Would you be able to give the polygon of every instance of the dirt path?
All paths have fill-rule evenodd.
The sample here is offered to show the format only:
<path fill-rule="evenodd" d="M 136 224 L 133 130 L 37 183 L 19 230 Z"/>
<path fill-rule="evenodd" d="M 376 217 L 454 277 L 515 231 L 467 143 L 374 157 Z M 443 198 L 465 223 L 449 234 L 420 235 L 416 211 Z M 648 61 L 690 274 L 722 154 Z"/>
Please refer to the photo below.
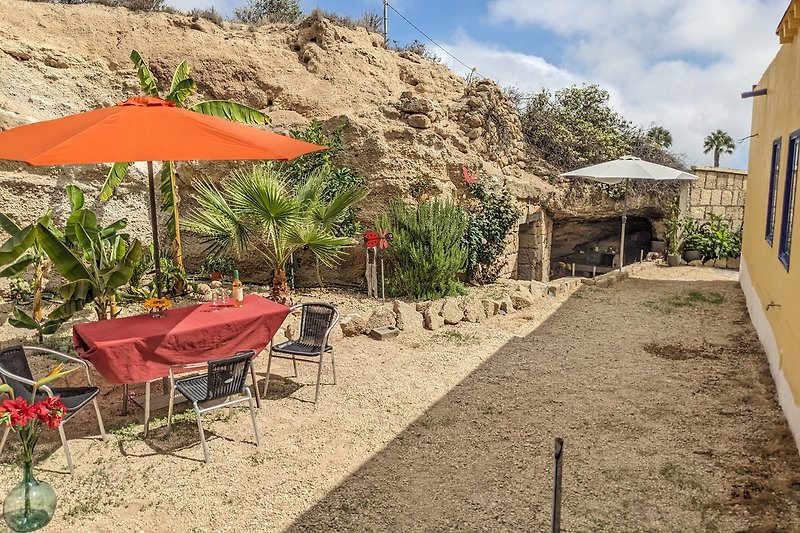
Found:
<path fill-rule="evenodd" d="M 256 450 L 247 413 L 223 414 L 210 424 L 212 465 L 204 466 L 193 420 L 185 420 L 169 438 L 158 427 L 147 441 L 140 439 L 139 413 L 120 418 L 118 390 L 103 396 L 104 415 L 114 434 L 105 445 L 90 436 L 72 441 L 77 477 L 62 474 L 64 458 L 51 434 L 41 448 L 57 451 L 40 464 L 40 477 L 54 484 L 61 498 L 52 531 L 542 531 L 549 528 L 553 437 L 565 437 L 563 531 L 800 531 L 800 459 L 776 403 L 766 361 L 747 318 L 743 295 L 729 273 L 704 269 L 649 268 L 609 289 L 582 288 L 568 299 L 544 299 L 540 307 L 475 325 L 383 343 L 362 338 L 337 343 L 338 385 L 323 388 L 317 408 L 304 401 L 313 397 L 311 366 L 301 372 L 301 379 L 280 379 L 259 413 L 263 444 Z M 9 452 L 0 457 L 0 495 L 17 481 Z M 88 413 L 66 430 L 93 435 L 93 417 Z M 273 381 L 290 374 L 288 366 L 273 368 Z"/>

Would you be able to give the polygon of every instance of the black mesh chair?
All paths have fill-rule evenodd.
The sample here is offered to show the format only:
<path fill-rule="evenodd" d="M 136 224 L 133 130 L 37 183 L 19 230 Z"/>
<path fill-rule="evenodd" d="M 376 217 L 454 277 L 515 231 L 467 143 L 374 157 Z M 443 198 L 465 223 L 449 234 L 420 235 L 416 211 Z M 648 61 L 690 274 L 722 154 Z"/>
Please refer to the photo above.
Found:
<path fill-rule="evenodd" d="M 256 445 L 260 447 L 260 438 L 254 409 L 253 398 L 249 388 L 245 383 L 255 352 L 250 350 L 237 353 L 231 357 L 209 361 L 205 363 L 173 366 L 170 370 L 170 382 L 173 388 L 170 397 L 168 412 L 168 432 L 171 431 L 171 425 L 175 393 L 178 392 L 191 402 L 195 411 L 205 462 L 209 463 L 209 453 L 202 424 L 201 414 L 215 409 L 237 405 L 244 402 L 248 402 L 256 439 Z M 200 367 L 207 366 L 208 370 L 205 374 L 191 376 L 175 380 L 175 370 L 182 369 L 186 370 Z M 216 400 L 223 398 L 230 398 L 224 402 L 201 408 L 198 403 Z M 240 396 L 231 400 L 231 396 Z"/>
<path fill-rule="evenodd" d="M 74 467 L 64 431 L 64 423 L 85 406 L 93 403 L 102 439 L 106 441 L 106 434 L 96 397 L 99 392 L 99 388 L 92 385 L 87 361 L 47 348 L 24 346 L 14 346 L 0 350 L 0 380 L 12 387 L 15 396 L 19 396 L 30 402 L 35 382 L 28 363 L 27 353 L 43 353 L 61 361 L 75 363 L 81 365 L 85 370 L 88 386 L 84 387 L 52 387 L 46 384 L 37 388 L 34 403 L 48 397 L 58 396 L 68 411 L 58 428 L 70 473 L 74 475 Z M 0 443 L 0 453 L 2 453 L 10 428 L 7 427 Z"/>
<path fill-rule="evenodd" d="M 314 404 L 318 400 L 323 359 L 326 353 L 330 354 L 333 378 L 333 384 L 336 385 L 335 361 L 332 347 L 327 343 L 330 333 L 339 319 L 339 313 L 334 305 L 318 302 L 299 304 L 291 307 L 291 311 L 302 309 L 299 338 L 271 346 L 267 366 L 267 381 L 264 388 L 264 397 L 266 397 L 269 381 L 271 362 L 272 358 L 289 359 L 293 361 L 294 375 L 297 378 L 297 361 L 318 364 Z"/>

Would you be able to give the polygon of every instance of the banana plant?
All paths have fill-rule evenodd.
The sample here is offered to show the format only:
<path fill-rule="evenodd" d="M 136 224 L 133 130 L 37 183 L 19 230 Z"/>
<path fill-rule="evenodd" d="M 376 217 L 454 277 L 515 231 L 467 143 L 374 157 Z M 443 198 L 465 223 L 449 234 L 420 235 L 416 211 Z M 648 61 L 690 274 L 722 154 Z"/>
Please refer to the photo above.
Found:
<path fill-rule="evenodd" d="M 31 312 L 27 313 L 21 306 L 15 306 L 8 320 L 11 325 L 19 328 L 37 330 L 39 343 L 43 341 L 44 335 L 54 334 L 65 320 L 44 316 L 42 303 L 44 279 L 51 265 L 39 242 L 36 224 L 32 224 L 22 228 L 8 215 L 0 214 L 0 227 L 11 236 L 0 248 L 0 266 L 4 267 L 0 272 L 0 277 L 9 277 L 18 276 L 33 268 L 33 300 Z M 47 227 L 52 227 L 51 215 L 48 213 L 37 221 Z"/>
<path fill-rule="evenodd" d="M 39 243 L 58 271 L 68 281 L 58 293 L 64 301 L 49 314 L 52 320 L 65 320 L 89 304 L 93 304 L 98 320 L 114 318 L 117 312 L 115 303 L 118 289 L 128 283 L 142 251 L 141 242 L 120 231 L 126 227 L 127 219 L 120 219 L 105 227 L 99 224 L 95 214 L 84 207 L 84 197 L 82 191 L 74 185 L 67 185 L 67 192 L 72 209 L 63 233 L 40 222 L 36 224 Z"/>
<path fill-rule="evenodd" d="M 169 91 L 163 98 L 176 104 L 176 106 L 200 113 L 242 123 L 263 125 L 268 123 L 269 118 L 261 112 L 242 104 L 225 100 L 210 100 L 188 105 L 188 99 L 196 90 L 196 81 L 189 76 L 190 68 L 185 59 L 177 67 L 172 78 Z M 176 265 L 183 271 L 183 263 L 180 234 L 179 203 L 174 162 L 164 161 L 160 173 L 160 190 L 162 202 L 161 210 L 167 214 L 167 226 L 173 248 Z M 135 67 L 142 91 L 148 96 L 160 97 L 157 81 L 138 51 L 132 50 L 130 57 Z M 116 162 L 112 167 L 100 192 L 100 201 L 106 201 L 111 197 L 126 175 L 131 162 Z"/>

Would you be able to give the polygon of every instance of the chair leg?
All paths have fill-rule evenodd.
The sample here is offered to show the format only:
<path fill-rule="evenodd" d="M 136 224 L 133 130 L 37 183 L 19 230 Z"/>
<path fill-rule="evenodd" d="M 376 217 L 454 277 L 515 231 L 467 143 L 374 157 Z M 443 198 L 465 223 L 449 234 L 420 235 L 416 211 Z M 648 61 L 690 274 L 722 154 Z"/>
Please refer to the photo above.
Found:
<path fill-rule="evenodd" d="M 334 356 L 334 352 L 333 348 L 330 352 L 332 369 L 333 379 L 333 384 L 336 385 L 336 378 L 335 363 Z"/>
<path fill-rule="evenodd" d="M 256 407 L 260 409 L 261 406 L 260 401 L 260 395 L 257 380 L 257 378 L 254 367 L 251 360 L 250 368 L 250 372 L 253 385 Z"/>
<path fill-rule="evenodd" d="M 100 429 L 101 437 L 104 442 L 107 441 L 107 437 L 104 426 L 98 403 L 96 397 L 92 401 L 93 403 L 99 428 Z"/>
<path fill-rule="evenodd" d="M 6 427 L 3 434 L 2 440 L 0 440 L 0 454 L 2 454 L 2 452 L 6 443 L 7 438 L 11 428 L 10 426 L 6 426 Z"/>
<path fill-rule="evenodd" d="M 173 384 L 170 392 L 170 396 L 168 404 L 167 430 L 167 434 L 171 434 L 171 425 L 173 413 L 174 406 L 174 402 L 175 394 L 174 386 Z"/>
<path fill-rule="evenodd" d="M 256 442 L 257 447 L 260 447 L 260 439 L 257 421 L 254 408 L 254 404 L 252 395 L 250 392 L 249 388 L 245 387 L 244 392 L 248 399 L 250 412 L 255 434 Z"/>
<path fill-rule="evenodd" d="M 263 396 L 265 400 L 267 397 L 267 392 L 269 384 L 270 374 L 271 363 L 272 353 L 272 347 L 270 343 L 270 351 L 268 357 L 268 362 L 266 372 L 266 377 L 265 388 L 263 392 Z"/>
<path fill-rule="evenodd" d="M 69 471 L 71 475 L 74 475 L 74 468 L 65 433 L 63 427 L 63 423 L 58 426 L 60 436 L 64 450 L 66 458 Z"/>
<path fill-rule="evenodd" d="M 193 402 L 200 437 L 205 463 L 208 463 L 210 461 L 208 447 L 206 441 L 203 427 L 202 422 L 201 414 L 197 402 Z"/>
<path fill-rule="evenodd" d="M 292 354 L 292 358 L 294 373 L 294 377 L 298 377 L 297 362 L 294 354 Z"/>
<path fill-rule="evenodd" d="M 322 367 L 323 359 L 321 354 L 318 363 L 318 369 L 315 395 L 314 404 L 316 404 L 318 400 L 320 385 Z"/>

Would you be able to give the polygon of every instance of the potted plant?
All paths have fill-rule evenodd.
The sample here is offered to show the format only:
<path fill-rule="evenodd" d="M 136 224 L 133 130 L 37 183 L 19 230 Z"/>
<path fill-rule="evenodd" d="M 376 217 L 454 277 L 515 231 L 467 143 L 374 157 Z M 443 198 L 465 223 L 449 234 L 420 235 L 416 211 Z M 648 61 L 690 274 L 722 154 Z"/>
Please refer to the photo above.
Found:
<path fill-rule="evenodd" d="M 687 219 L 684 229 L 683 252 L 684 259 L 688 262 L 702 259 L 703 255 L 701 251 L 703 247 L 704 237 L 704 233 L 698 226 L 697 222 L 692 219 Z"/>

